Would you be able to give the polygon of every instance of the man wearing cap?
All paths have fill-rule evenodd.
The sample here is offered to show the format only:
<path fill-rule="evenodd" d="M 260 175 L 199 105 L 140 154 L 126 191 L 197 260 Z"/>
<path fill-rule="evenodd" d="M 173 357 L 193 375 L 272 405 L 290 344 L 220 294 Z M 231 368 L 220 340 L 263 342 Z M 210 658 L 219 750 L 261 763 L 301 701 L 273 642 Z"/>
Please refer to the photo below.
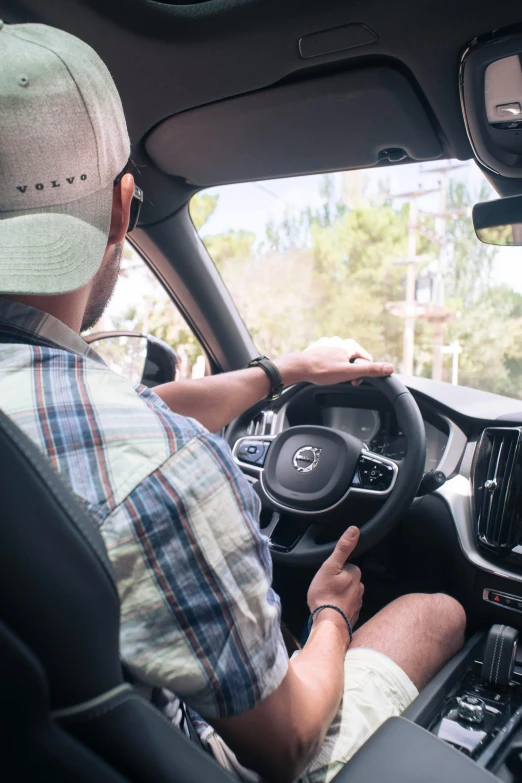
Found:
<path fill-rule="evenodd" d="M 0 26 L 0 406 L 33 440 L 86 505 L 99 525 L 116 572 L 122 612 L 121 655 L 137 681 L 178 696 L 206 720 L 195 719 L 202 740 L 237 777 L 256 781 L 258 774 L 277 780 L 328 781 L 383 720 L 402 711 L 437 670 L 462 644 L 465 619 L 461 606 L 447 595 L 410 595 L 393 602 L 352 635 L 364 593 L 357 567 L 345 564 L 358 542 L 358 530 L 349 528 L 313 580 L 307 597 L 311 611 L 316 610 L 308 642 L 290 662 L 281 636 L 279 599 L 271 587 L 271 560 L 266 539 L 259 533 L 257 496 L 234 463 L 226 443 L 212 433 L 271 392 L 274 377 L 286 385 L 302 381 L 326 384 L 391 373 L 393 368 L 375 363 L 353 340 L 326 345 L 233 373 L 161 388 L 161 397 L 145 387 L 136 388 L 111 371 L 79 335 L 99 319 L 116 283 L 123 243 L 139 193 L 128 167 L 130 145 L 120 99 L 108 70 L 90 47 L 67 33 L 42 25 Z M 362 369 L 349 361 L 356 356 L 370 360 Z M 166 711 L 172 715 L 173 696 L 166 696 Z"/>

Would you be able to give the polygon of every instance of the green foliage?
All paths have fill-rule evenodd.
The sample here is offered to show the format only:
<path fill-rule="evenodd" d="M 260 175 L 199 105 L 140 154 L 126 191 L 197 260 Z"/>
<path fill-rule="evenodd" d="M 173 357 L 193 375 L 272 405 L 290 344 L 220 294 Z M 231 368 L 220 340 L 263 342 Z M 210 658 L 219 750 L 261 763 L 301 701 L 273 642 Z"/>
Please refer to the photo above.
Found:
<path fill-rule="evenodd" d="M 140 302 L 139 313 L 136 307 L 130 306 L 119 319 L 114 319 L 114 329 L 137 330 L 160 338 L 172 346 L 179 353 L 181 360 L 181 376 L 190 378 L 192 371 L 197 359 L 202 353 L 200 345 L 183 318 L 168 297 L 161 294 L 144 297 Z"/>
<path fill-rule="evenodd" d="M 261 249 L 268 249 L 268 252 L 272 251 L 280 253 L 290 252 L 308 246 L 310 238 L 310 229 L 311 215 L 309 211 L 294 211 L 286 209 L 282 218 L 278 221 L 270 219 L 265 227 L 266 237 L 266 242 L 262 244 Z"/>
<path fill-rule="evenodd" d="M 446 237 L 450 250 L 450 267 L 447 282 L 447 296 L 460 304 L 462 308 L 468 308 L 489 286 L 493 261 L 497 251 L 494 247 L 479 242 L 476 238 L 471 218 L 467 215 L 461 215 L 455 219 L 449 218 Z M 448 191 L 448 207 L 452 210 L 471 210 L 472 205 L 477 201 L 486 201 L 490 194 L 490 189 L 483 186 L 476 200 L 462 182 L 451 182 Z"/>
<path fill-rule="evenodd" d="M 402 287 L 404 269 L 392 263 L 393 259 L 404 255 L 406 246 L 406 215 L 394 211 L 388 206 L 379 207 L 366 204 L 337 216 L 331 225 L 321 225 L 314 221 L 312 229 L 315 276 L 313 284 L 318 299 L 315 311 L 317 337 L 324 335 L 350 335 L 365 345 L 370 352 L 396 360 L 396 347 L 400 347 L 402 324 L 386 312 L 385 306 L 387 302 L 404 298 Z"/>
<path fill-rule="evenodd" d="M 480 229 L 480 233 L 479 235 L 482 241 L 492 245 L 505 246 L 515 245 L 520 243 L 515 238 L 514 233 L 517 232 L 517 228 L 510 224 Z"/>
<path fill-rule="evenodd" d="M 253 257 L 253 248 L 255 239 L 255 235 L 251 233 L 243 231 L 231 231 L 225 234 L 220 234 L 204 237 L 204 242 L 208 251 L 216 266 L 220 271 L 226 264 L 243 264 Z"/>
<path fill-rule="evenodd" d="M 459 382 L 464 385 L 477 386 L 485 390 L 522 398 L 522 296 L 503 285 L 484 290 L 470 306 L 463 313 L 461 319 L 451 326 L 451 337 L 459 339 L 464 348 L 460 358 Z"/>
<path fill-rule="evenodd" d="M 354 172 L 344 177 L 341 198 L 337 195 L 331 175 L 322 180 L 320 207 L 315 209 L 289 210 L 267 223 L 265 240 L 256 244 L 255 235 L 240 230 L 202 238 L 260 350 L 272 356 L 302 349 L 321 336 L 351 336 L 363 344 L 378 359 L 392 360 L 399 369 L 402 361 L 403 319 L 390 314 L 388 304 L 405 300 L 405 266 L 394 262 L 407 254 L 409 206 L 394 210 L 386 183 L 382 184 L 373 204 L 364 197 L 364 173 Z M 472 194 L 463 182 L 449 183 L 446 208 L 454 215 L 447 217 L 443 271 L 446 305 L 456 313 L 455 319 L 444 327 L 444 343 L 458 339 L 464 349 L 460 357 L 460 383 L 522 398 L 522 296 L 506 287 L 492 284 L 491 275 L 497 249 L 477 242 L 469 214 L 472 203 L 490 198 L 487 186 L 478 194 Z M 431 377 L 433 327 L 418 318 L 415 337 L 415 373 Z M 435 215 L 418 214 L 417 252 L 435 259 L 440 254 Z M 218 204 L 215 195 L 212 202 L 191 202 L 191 214 L 206 220 Z M 445 380 L 450 378 L 451 356 L 445 357 Z"/>
<path fill-rule="evenodd" d="M 190 201 L 190 216 L 198 233 L 214 212 L 218 204 L 219 196 L 217 195 L 204 194 L 196 194 Z"/>

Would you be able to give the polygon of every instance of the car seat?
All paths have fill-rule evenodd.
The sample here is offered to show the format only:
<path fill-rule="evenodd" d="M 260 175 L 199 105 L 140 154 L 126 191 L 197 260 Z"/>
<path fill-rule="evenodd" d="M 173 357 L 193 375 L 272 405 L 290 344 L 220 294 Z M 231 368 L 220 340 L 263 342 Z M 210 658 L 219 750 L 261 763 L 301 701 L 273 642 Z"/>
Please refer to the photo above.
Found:
<path fill-rule="evenodd" d="M 201 748 L 186 737 L 126 681 L 119 655 L 119 601 L 110 562 L 95 522 L 44 457 L 18 427 L 0 411 L 0 474 L 2 487 L 0 521 L 0 772 L 1 780 L 65 782 L 132 783 L 229 783 L 233 779 Z"/>

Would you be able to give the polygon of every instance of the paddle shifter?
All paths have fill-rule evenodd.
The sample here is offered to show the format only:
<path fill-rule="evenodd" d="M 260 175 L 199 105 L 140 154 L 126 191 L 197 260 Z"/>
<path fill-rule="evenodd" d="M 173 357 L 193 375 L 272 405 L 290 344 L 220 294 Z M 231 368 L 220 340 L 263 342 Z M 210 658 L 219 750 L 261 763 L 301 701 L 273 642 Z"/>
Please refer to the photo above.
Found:
<path fill-rule="evenodd" d="M 483 680 L 491 687 L 497 689 L 503 689 L 508 686 L 512 678 L 517 651 L 518 631 L 508 625 L 495 624 L 490 629 L 485 645 L 481 675 Z"/>

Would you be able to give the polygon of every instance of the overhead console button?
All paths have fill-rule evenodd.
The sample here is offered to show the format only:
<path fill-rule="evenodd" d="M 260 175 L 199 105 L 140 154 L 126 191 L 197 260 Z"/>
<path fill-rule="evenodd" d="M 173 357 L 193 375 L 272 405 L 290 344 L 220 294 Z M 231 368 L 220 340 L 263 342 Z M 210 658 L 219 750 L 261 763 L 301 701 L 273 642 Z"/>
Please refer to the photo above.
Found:
<path fill-rule="evenodd" d="M 495 114 L 500 117 L 509 118 L 514 118 L 522 113 L 520 103 L 516 102 L 508 103 L 495 106 Z"/>

